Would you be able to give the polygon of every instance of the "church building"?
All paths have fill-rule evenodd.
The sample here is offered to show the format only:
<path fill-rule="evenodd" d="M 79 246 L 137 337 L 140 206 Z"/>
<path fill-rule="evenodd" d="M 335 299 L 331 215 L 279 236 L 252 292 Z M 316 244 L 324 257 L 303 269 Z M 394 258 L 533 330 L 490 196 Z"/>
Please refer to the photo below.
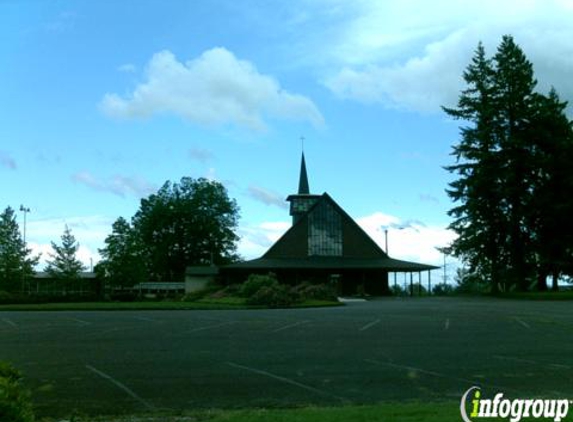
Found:
<path fill-rule="evenodd" d="M 266 253 L 259 258 L 224 266 L 219 269 L 220 277 L 228 282 L 242 282 L 252 273 L 265 274 L 271 272 L 277 275 L 280 282 L 296 284 L 306 281 L 314 283 L 336 283 L 339 295 L 349 295 L 361 293 L 377 296 L 389 294 L 389 286 L 388 273 L 419 273 L 439 268 L 431 265 L 392 259 L 378 245 L 326 192 L 320 195 L 310 193 L 305 157 L 303 152 L 300 171 L 298 193 L 288 196 L 292 226 Z"/>

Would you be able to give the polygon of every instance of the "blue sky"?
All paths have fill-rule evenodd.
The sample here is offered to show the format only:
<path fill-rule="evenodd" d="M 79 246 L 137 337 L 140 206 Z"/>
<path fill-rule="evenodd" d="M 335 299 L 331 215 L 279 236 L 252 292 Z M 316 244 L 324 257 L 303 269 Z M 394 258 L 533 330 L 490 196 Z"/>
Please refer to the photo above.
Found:
<path fill-rule="evenodd" d="M 1 0 L 0 5 L 0 151 L 1 207 L 29 206 L 27 241 L 46 259 L 50 241 L 58 241 L 67 223 L 82 246 L 80 256 L 85 263 L 98 260 L 98 251 L 117 216 L 132 217 L 142 199 L 167 181 L 187 176 L 213 178 L 224 183 L 241 208 L 239 252 L 248 259 L 262 254 L 291 224 L 284 198 L 297 190 L 302 135 L 312 193 L 327 192 L 383 246 L 383 228 L 390 226 L 390 253 L 393 257 L 440 264 L 441 258 L 434 247 L 446 245 L 454 235 L 446 230 L 452 205 L 444 191 L 450 178 L 442 167 L 452 163 L 449 152 L 459 136 L 458 123 L 447 119 L 439 105 L 454 105 L 463 84 L 461 76 L 480 39 L 492 55 L 503 34 L 512 34 L 534 65 L 541 92 L 553 85 L 564 99 L 573 100 L 573 1 L 378 1 L 296 0 L 288 2 L 254 1 L 23 1 Z"/>

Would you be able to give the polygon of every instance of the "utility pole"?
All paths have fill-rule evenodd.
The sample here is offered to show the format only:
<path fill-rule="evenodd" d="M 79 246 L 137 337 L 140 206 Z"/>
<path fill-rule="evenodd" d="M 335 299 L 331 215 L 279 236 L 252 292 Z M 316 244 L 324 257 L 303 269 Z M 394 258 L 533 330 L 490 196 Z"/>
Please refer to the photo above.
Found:
<path fill-rule="evenodd" d="M 444 256 L 443 273 L 443 277 L 444 283 L 447 283 L 446 260 L 446 253 L 444 252 L 443 258 Z"/>

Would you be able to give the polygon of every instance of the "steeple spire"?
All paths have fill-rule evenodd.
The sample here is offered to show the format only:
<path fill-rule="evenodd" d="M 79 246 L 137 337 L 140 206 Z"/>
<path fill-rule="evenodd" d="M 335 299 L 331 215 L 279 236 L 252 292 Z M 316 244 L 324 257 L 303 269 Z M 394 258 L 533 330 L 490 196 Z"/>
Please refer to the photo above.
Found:
<path fill-rule="evenodd" d="M 299 221 L 317 201 L 320 195 L 314 195 L 310 194 L 304 151 L 302 151 L 298 193 L 287 196 L 287 201 L 290 202 L 290 214 L 293 218 L 293 224 Z"/>
<path fill-rule="evenodd" d="M 300 171 L 299 184 L 298 193 L 299 195 L 304 194 L 308 194 L 310 193 L 307 173 L 304 152 L 302 152 L 301 168 Z"/>

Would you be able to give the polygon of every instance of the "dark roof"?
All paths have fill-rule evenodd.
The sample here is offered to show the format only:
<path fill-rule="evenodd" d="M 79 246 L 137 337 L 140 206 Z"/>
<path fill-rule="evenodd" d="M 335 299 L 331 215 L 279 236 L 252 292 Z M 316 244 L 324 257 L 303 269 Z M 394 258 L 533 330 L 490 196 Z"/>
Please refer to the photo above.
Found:
<path fill-rule="evenodd" d="M 352 257 L 384 259 L 389 257 L 380 247 L 326 192 L 319 196 L 311 195 L 318 198 L 311 208 L 307 211 L 305 215 L 297 221 L 269 249 L 263 256 L 263 258 L 282 258 L 286 256 L 293 258 L 304 258 L 308 257 L 307 238 L 308 217 L 317 208 L 325 202 L 332 206 L 341 217 L 344 232 L 343 237 L 343 257 Z M 300 247 L 299 243 L 304 243 L 304 248 Z"/>
<path fill-rule="evenodd" d="M 95 272 L 83 271 L 78 274 L 80 279 L 94 279 L 96 278 L 96 274 Z M 43 271 L 35 272 L 35 273 L 32 278 L 41 279 L 49 279 L 54 278 L 47 272 Z"/>
<path fill-rule="evenodd" d="M 219 271 L 218 267 L 214 266 L 191 266 L 186 268 L 185 274 L 187 275 L 194 276 L 192 275 L 198 276 L 202 276 L 217 275 Z"/>
<path fill-rule="evenodd" d="M 221 268 L 223 272 L 227 270 L 244 270 L 315 269 L 327 269 L 331 271 L 360 269 L 381 270 L 396 272 L 413 272 L 437 269 L 436 266 L 392 259 L 386 253 L 326 192 L 321 195 L 310 195 L 304 152 L 302 152 L 298 195 L 290 195 L 287 200 L 291 201 L 296 198 L 307 200 L 311 199 L 315 200 L 312 206 L 299 218 L 295 219 L 293 224 L 268 250 L 261 258 L 229 265 Z M 308 235 L 309 231 L 309 216 L 315 212 L 320 212 L 319 207 L 332 207 L 341 218 L 342 240 L 342 256 L 333 256 L 309 255 Z"/>
<path fill-rule="evenodd" d="M 325 192 L 307 212 L 307 213 L 287 230 L 280 239 L 276 241 L 261 258 L 229 265 L 223 268 L 233 270 L 249 269 L 256 270 L 289 269 L 328 269 L 332 270 L 355 269 L 377 269 L 395 272 L 415 272 L 440 268 L 435 266 L 400 260 L 390 258 L 370 236 Z M 343 256 L 308 256 L 307 232 L 308 228 L 308 216 L 318 207 L 325 202 L 332 206 L 342 218 L 343 232 Z"/>
<path fill-rule="evenodd" d="M 232 264 L 223 268 L 228 269 L 250 269 L 255 270 L 290 269 L 328 269 L 332 270 L 367 269 L 379 269 L 394 272 L 413 272 L 431 270 L 439 268 L 435 266 L 400 260 L 390 258 L 374 259 L 347 258 L 333 257 L 312 257 L 295 259 L 283 258 L 263 258 Z"/>
<path fill-rule="evenodd" d="M 298 193 L 299 195 L 304 194 L 308 194 L 310 193 L 307 173 L 306 169 L 306 165 L 305 161 L 304 152 L 302 154 L 301 166 L 299 180 L 299 184 Z"/>

